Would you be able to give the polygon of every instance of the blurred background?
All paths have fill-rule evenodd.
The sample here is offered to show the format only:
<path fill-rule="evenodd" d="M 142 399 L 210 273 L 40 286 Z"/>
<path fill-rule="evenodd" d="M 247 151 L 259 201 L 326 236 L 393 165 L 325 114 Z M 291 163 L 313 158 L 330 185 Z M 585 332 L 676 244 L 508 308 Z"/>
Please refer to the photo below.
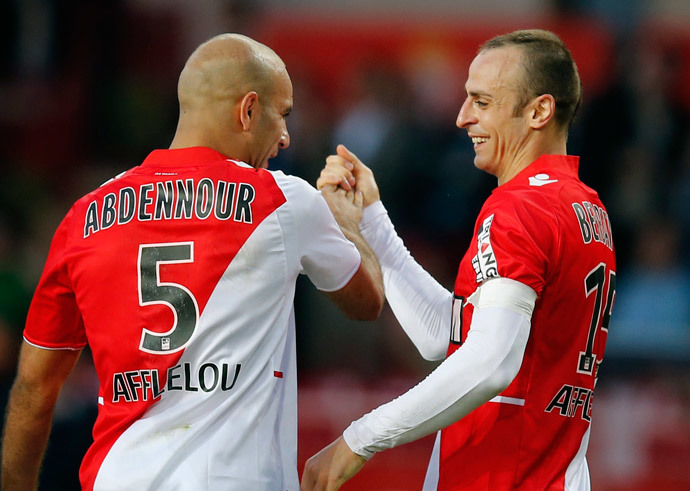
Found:
<path fill-rule="evenodd" d="M 342 141 L 375 170 L 385 203 L 401 236 L 418 261 L 450 290 L 458 263 L 470 242 L 474 218 L 496 181 L 472 167 L 473 150 L 465 132 L 455 127 L 468 65 L 483 40 L 518 28 L 541 27 L 558 32 L 574 54 L 585 88 L 584 106 L 569 139 L 569 153 L 581 155 L 581 178 L 599 191 L 611 217 L 618 258 L 618 292 L 595 403 L 589 460 L 594 490 L 690 489 L 690 98 L 690 3 L 685 0 L 424 0 L 196 0 L 6 0 L 0 3 L 0 376 L 0 406 L 3 410 L 12 379 L 26 311 L 46 257 L 52 234 L 73 202 L 111 177 L 140 163 L 152 149 L 168 147 L 177 119 L 176 80 L 185 59 L 199 43 L 220 32 L 241 32 L 269 45 L 286 61 L 294 86 L 294 110 L 288 121 L 292 145 L 270 164 L 314 183 L 327 155 Z M 296 302 L 300 380 L 300 463 L 337 436 L 351 420 L 410 388 L 436 365 L 421 360 L 387 307 L 378 322 L 350 323 L 306 279 L 299 282 Z M 77 490 L 77 470 L 95 418 L 97 381 L 86 350 L 60 398 L 40 489 Z M 432 437 L 377 455 L 344 490 L 416 490 L 422 487 Z"/>

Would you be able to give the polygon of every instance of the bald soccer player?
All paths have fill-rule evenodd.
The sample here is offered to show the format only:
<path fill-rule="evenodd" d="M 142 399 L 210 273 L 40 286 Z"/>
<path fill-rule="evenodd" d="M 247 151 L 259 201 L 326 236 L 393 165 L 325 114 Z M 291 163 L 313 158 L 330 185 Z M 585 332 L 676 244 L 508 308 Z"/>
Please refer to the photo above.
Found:
<path fill-rule="evenodd" d="M 379 264 L 356 227 L 340 229 L 323 198 L 347 215 L 361 216 L 362 197 L 331 187 L 321 194 L 301 179 L 266 170 L 269 160 L 290 143 L 285 120 L 292 107 L 292 86 L 284 64 L 271 49 L 244 36 L 225 33 L 201 45 L 188 60 L 179 79 L 180 118 L 170 149 L 153 151 L 142 164 L 119 175 L 75 203 L 58 228 L 28 315 L 16 380 L 12 390 L 3 437 L 2 489 L 32 489 L 37 485 L 41 460 L 48 440 L 54 406 L 63 383 L 86 345 L 91 349 L 100 384 L 93 443 L 83 459 L 79 477 L 83 489 L 298 490 L 295 340 L 293 301 L 296 277 L 303 272 L 351 318 L 372 319 L 378 316 L 384 299 Z"/>

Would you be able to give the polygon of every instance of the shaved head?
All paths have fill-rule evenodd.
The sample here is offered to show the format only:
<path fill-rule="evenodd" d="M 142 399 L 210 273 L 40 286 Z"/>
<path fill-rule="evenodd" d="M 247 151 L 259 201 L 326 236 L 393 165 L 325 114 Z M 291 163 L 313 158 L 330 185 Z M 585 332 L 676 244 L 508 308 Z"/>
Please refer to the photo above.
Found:
<path fill-rule="evenodd" d="M 245 36 L 237 34 L 222 34 L 211 39 L 199 46 L 190 57 L 181 73 L 178 84 L 178 95 L 181 111 L 200 109 L 223 100 L 237 100 L 250 91 L 255 91 L 260 95 L 270 95 L 275 77 L 278 72 L 285 70 L 285 65 L 275 52 L 266 46 Z"/>
<path fill-rule="evenodd" d="M 276 53 L 266 46 L 248 37 L 238 34 L 221 34 L 200 45 L 188 59 L 180 75 L 178 83 L 178 95 L 180 110 L 177 130 L 170 148 L 181 148 L 197 146 L 209 147 L 229 157 L 243 161 L 255 167 L 266 167 L 269 159 L 275 157 L 280 149 L 286 148 L 290 143 L 285 120 L 292 107 L 292 85 L 284 63 Z"/>

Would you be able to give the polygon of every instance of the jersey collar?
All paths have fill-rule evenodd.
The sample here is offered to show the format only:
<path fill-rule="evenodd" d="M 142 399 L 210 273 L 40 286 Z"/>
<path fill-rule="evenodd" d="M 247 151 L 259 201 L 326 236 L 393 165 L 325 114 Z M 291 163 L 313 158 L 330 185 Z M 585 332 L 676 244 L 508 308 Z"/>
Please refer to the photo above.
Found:
<path fill-rule="evenodd" d="M 525 168 L 512 179 L 497 189 L 503 188 L 504 186 L 521 183 L 531 176 L 542 174 L 553 177 L 558 176 L 563 178 L 567 177 L 578 178 L 579 160 L 579 156 L 567 155 L 542 155 Z"/>
<path fill-rule="evenodd" d="M 146 158 L 141 166 L 184 166 L 201 165 L 213 162 L 224 161 L 229 161 L 239 164 L 244 164 L 236 160 L 230 159 L 226 156 L 208 147 L 188 147 L 190 148 L 168 149 L 160 149 L 152 151 Z"/>

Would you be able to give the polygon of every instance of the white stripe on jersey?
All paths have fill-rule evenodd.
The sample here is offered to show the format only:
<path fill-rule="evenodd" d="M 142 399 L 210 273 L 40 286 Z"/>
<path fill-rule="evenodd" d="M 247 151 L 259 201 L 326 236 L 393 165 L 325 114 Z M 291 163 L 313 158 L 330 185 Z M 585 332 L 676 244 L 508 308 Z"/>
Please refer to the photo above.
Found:
<path fill-rule="evenodd" d="M 241 371 L 233 388 L 227 391 L 165 391 L 157 403 L 124 432 L 109 451 L 98 472 L 94 489 L 207 489 L 254 490 L 299 489 L 296 465 L 296 399 L 291 393 L 296 392 L 296 371 L 294 357 L 294 315 L 292 305 L 295 287 L 294 272 L 287 272 L 278 217 L 273 213 L 263 221 L 240 249 L 218 283 L 200 318 L 194 341 L 187 346 L 178 363 L 192 365 L 192 374 L 204 363 L 241 365 Z M 286 441 L 279 428 L 289 427 L 294 434 Z M 283 379 L 274 376 L 274 371 L 284 371 Z M 256 254 L 262 254 L 262 261 L 256 261 Z"/>
<path fill-rule="evenodd" d="M 438 483 L 440 476 L 440 449 L 441 431 L 438 431 L 435 440 L 423 485 L 422 491 L 437 491 Z"/>
<path fill-rule="evenodd" d="M 501 396 L 496 396 L 488 401 L 489 402 L 509 404 L 520 406 L 525 406 L 525 399 L 516 398 Z"/>
<path fill-rule="evenodd" d="M 591 488 L 590 478 L 586 458 L 586 453 L 590 436 L 591 424 L 584 435 L 579 449 L 575 457 L 568 466 L 565 476 L 565 491 L 589 491 Z"/>

